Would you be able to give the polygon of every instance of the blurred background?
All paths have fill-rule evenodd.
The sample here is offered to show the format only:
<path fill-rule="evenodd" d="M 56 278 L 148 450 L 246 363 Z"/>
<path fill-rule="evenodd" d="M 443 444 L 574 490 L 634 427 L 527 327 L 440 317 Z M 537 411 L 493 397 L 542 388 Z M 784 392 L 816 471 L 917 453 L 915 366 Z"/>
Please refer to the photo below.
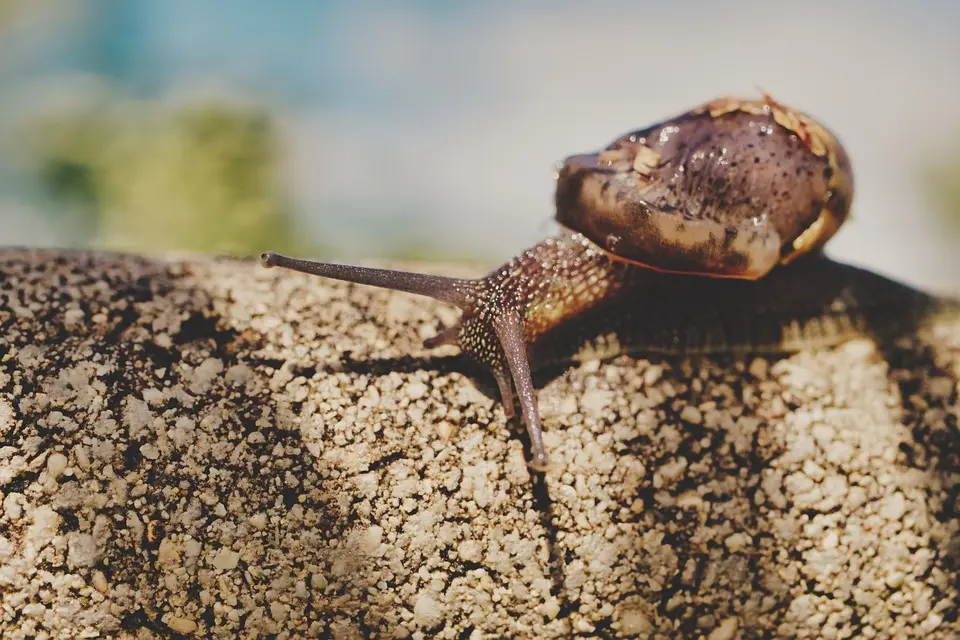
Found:
<path fill-rule="evenodd" d="M 829 2 L 825 1 L 540 2 L 408 0 L 404 3 L 236 0 L 228 4 L 185 0 L 0 0 L 0 244 L 253 255 L 270 248 L 335 260 L 386 258 L 469 261 L 493 266 L 552 231 L 553 165 L 568 154 L 595 150 L 618 136 L 723 94 L 758 95 L 760 89 L 821 119 L 840 135 L 851 154 L 858 183 L 852 219 L 830 244 L 829 254 L 917 284 L 956 288 L 960 280 L 960 3 L 955 0 Z"/>

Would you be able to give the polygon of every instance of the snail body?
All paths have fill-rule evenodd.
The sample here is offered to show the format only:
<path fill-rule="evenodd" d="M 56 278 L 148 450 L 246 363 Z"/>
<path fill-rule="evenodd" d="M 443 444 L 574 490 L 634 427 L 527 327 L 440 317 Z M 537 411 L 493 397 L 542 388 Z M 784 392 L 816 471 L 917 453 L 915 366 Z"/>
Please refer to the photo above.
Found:
<path fill-rule="evenodd" d="M 264 267 L 278 266 L 319 276 L 425 295 L 460 307 L 461 320 L 424 343 L 428 348 L 450 343 L 490 369 L 498 383 L 506 416 L 513 417 L 514 398 L 518 398 L 531 446 L 531 467 L 541 472 L 549 466 L 531 370 L 545 363 L 639 351 L 659 352 L 786 351 L 834 343 L 867 329 L 872 309 L 922 308 L 930 297 L 864 271 L 831 262 L 818 253 L 847 217 L 854 188 L 848 159 L 838 140 L 816 121 L 767 97 L 756 102 L 723 97 L 649 128 L 626 134 L 598 153 L 568 157 L 559 172 L 556 196 L 558 221 L 567 231 L 542 241 L 480 279 L 465 279 L 301 260 L 267 252 L 260 257 Z"/>

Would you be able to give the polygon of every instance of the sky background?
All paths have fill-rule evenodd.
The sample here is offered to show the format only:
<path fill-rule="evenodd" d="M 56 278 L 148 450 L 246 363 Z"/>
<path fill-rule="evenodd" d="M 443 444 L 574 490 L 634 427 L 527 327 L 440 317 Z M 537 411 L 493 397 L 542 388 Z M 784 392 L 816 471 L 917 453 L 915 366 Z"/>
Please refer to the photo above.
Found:
<path fill-rule="evenodd" d="M 106 89 L 130 99 L 175 104 L 211 98 L 266 106 L 280 133 L 281 186 L 304 234 L 319 239 L 337 258 L 355 260 L 393 255 L 398 247 L 415 246 L 436 254 L 496 264 L 551 232 L 554 163 L 570 154 L 595 150 L 625 132 L 671 116 L 721 94 L 758 95 L 760 88 L 820 119 L 838 133 L 851 155 L 856 179 L 853 218 L 830 244 L 830 254 L 921 285 L 954 287 L 960 284 L 959 237 L 924 187 L 926 165 L 956 156 L 960 140 L 960 6 L 956 0 L 845 2 L 506 2 L 376 1 L 344 2 L 236 0 L 228 4 L 187 0 L 91 0 L 86 3 L 0 0 L 7 22 L 0 36 L 0 244 L 69 245 L 72 239 L 38 208 L 28 172 L 18 170 L 16 132 L 32 118 Z"/>

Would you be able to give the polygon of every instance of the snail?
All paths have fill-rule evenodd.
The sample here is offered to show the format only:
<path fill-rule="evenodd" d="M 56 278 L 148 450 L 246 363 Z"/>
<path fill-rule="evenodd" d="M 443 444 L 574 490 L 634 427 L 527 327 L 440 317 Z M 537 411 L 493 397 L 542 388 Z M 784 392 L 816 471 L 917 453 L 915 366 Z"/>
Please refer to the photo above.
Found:
<path fill-rule="evenodd" d="M 621 136 L 600 152 L 566 158 L 558 172 L 555 198 L 560 234 L 540 242 L 479 280 L 307 261 L 265 251 L 261 256 L 262 265 L 427 296 L 461 308 L 460 321 L 423 342 L 427 349 L 450 343 L 489 369 L 497 382 L 507 420 L 513 418 L 516 396 L 529 438 L 532 469 L 543 472 L 549 465 L 531 370 L 550 362 L 604 358 L 631 352 L 690 353 L 790 351 L 833 344 L 870 329 L 871 313 L 908 309 L 923 311 L 933 298 L 866 271 L 831 261 L 822 254 L 822 248 L 846 220 L 853 195 L 853 178 L 847 154 L 836 136 L 811 117 L 764 95 L 762 99 L 718 98 L 663 122 Z"/>

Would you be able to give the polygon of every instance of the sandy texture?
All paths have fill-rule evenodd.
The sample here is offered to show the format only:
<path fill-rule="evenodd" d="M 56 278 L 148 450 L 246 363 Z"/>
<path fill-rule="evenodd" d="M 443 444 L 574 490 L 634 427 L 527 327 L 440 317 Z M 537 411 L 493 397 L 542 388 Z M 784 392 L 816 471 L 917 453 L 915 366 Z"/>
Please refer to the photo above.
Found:
<path fill-rule="evenodd" d="M 192 259 L 178 263 L 130 256 L 0 251 L 0 631 L 3 637 L 294 637 L 643 637 L 956 638 L 958 634 L 958 563 L 960 559 L 960 441 L 957 428 L 960 324 L 949 324 L 881 348 L 867 340 L 784 359 L 614 360 L 544 376 L 541 396 L 549 448 L 558 467 L 541 481 L 527 471 L 520 423 L 506 424 L 491 382 L 445 349 L 429 355 L 418 344 L 454 312 L 412 296 L 334 284 L 238 262 Z"/>

